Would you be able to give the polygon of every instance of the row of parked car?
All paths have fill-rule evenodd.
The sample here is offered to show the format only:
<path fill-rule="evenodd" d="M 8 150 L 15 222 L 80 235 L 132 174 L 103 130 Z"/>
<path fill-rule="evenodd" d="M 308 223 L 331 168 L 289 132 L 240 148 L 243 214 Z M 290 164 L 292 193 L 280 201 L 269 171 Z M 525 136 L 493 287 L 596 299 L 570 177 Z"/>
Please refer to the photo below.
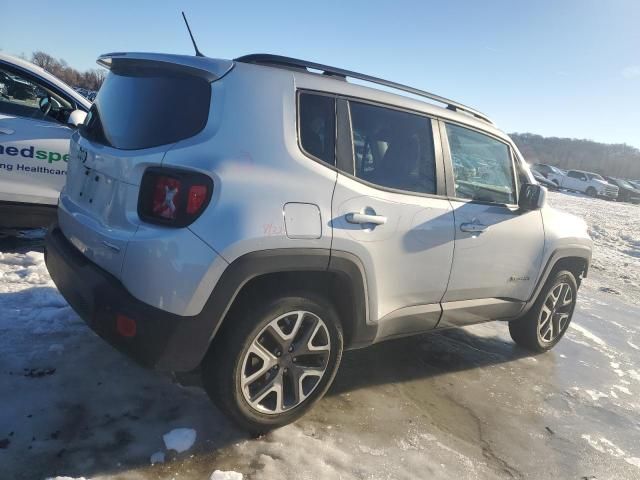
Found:
<path fill-rule="evenodd" d="M 640 180 L 628 180 L 615 177 L 603 176 L 596 173 L 579 170 L 564 170 L 548 164 L 533 164 L 530 168 L 537 181 L 551 189 L 562 189 L 584 193 L 592 197 L 603 198 L 636 204 L 640 203 Z"/>
<path fill-rule="evenodd" d="M 87 99 L 92 102 L 94 101 L 97 94 L 97 91 L 87 89 L 80 87 L 73 87 L 76 92 L 77 92 Z"/>

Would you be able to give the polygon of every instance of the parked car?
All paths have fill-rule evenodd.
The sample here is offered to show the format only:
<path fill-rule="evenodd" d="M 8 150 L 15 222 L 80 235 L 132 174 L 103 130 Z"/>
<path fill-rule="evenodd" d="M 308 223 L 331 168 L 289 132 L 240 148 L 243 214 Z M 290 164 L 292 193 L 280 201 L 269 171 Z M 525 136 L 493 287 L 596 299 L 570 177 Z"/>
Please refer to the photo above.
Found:
<path fill-rule="evenodd" d="M 538 163 L 540 164 L 535 164 L 531 165 L 531 171 L 539 173 L 546 178 L 551 174 L 559 176 L 565 175 L 567 173 L 562 170 L 554 166 L 546 164 L 542 164 Z"/>
<path fill-rule="evenodd" d="M 45 226 L 55 219 L 57 200 L 66 177 L 69 142 L 69 138 L 83 120 L 92 104 L 67 85 L 42 69 L 26 61 L 0 53 L 0 84 L 5 84 L 5 89 L 0 88 L 0 228 L 10 227 L 21 228 Z"/>
<path fill-rule="evenodd" d="M 491 320 L 508 321 L 510 334 L 518 345 L 539 353 L 554 347 L 568 328 L 576 303 L 578 286 L 590 267 L 591 243 L 584 220 L 545 206 L 546 188 L 536 184 L 515 144 L 482 113 L 451 100 L 363 74 L 291 58 L 260 54 L 225 60 L 165 54 L 121 53 L 100 56 L 98 63 L 111 69 L 82 128 L 72 135 L 68 179 L 60 197 L 58 224 L 47 232 L 45 260 L 53 281 L 78 314 L 105 340 L 147 366 L 170 371 L 200 371 L 207 392 L 217 405 L 241 426 L 255 433 L 293 422 L 327 391 L 336 373 L 343 351 L 398 337 Z M 346 81 L 348 77 L 445 103 L 446 107 Z"/>
<path fill-rule="evenodd" d="M 547 178 L 557 184 L 559 188 L 584 193 L 592 197 L 600 197 L 615 200 L 618 195 L 618 187 L 609 183 L 601 176 L 595 173 L 578 170 L 569 170 L 566 175 L 558 175 L 554 173 L 550 173 Z"/>
<path fill-rule="evenodd" d="M 554 191 L 559 189 L 558 185 L 548 179 L 541 173 L 539 171 L 532 168 L 531 172 L 534 178 L 539 184 L 544 186 L 548 189 L 550 190 L 554 190 Z"/>
<path fill-rule="evenodd" d="M 619 190 L 617 199 L 620 201 L 632 203 L 640 203 L 640 189 L 636 188 L 629 182 L 623 179 L 612 177 L 605 177 L 608 182 L 613 185 L 617 186 Z"/>

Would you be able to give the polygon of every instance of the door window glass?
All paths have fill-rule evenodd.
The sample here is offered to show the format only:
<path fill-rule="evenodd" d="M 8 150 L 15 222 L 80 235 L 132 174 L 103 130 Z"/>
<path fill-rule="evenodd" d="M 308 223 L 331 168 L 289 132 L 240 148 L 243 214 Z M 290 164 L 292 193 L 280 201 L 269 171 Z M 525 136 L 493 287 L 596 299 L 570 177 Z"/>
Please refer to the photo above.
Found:
<path fill-rule="evenodd" d="M 0 113 L 43 120 L 56 121 L 65 121 L 72 109 L 70 103 L 41 85 L 28 78 L 16 74 L 0 65 Z"/>
<path fill-rule="evenodd" d="M 507 145 L 491 137 L 463 127 L 447 124 L 446 128 L 452 159 L 454 174 L 456 196 L 460 198 L 497 203 L 515 204 L 516 200 L 514 176 L 512 161 L 509 149 Z"/>
<path fill-rule="evenodd" d="M 304 151 L 313 156 L 331 165 L 335 165 L 335 100 L 333 97 L 306 93 L 301 93 L 299 105 L 300 113 L 300 123 L 299 127 L 300 142 Z"/>
<path fill-rule="evenodd" d="M 355 175 L 359 178 L 384 187 L 421 193 L 436 194 L 435 159 L 431 120 L 427 117 L 376 106 L 354 102 L 350 102 L 355 166 Z"/>

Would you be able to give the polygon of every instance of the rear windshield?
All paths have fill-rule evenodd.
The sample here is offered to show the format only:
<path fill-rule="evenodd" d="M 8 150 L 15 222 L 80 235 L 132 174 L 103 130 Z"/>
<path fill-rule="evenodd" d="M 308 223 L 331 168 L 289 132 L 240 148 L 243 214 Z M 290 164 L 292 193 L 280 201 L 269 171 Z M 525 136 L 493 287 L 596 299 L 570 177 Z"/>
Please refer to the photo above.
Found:
<path fill-rule="evenodd" d="M 144 71 L 138 70 L 134 74 L 110 72 L 100 90 L 88 115 L 81 133 L 90 140 L 116 148 L 126 150 L 141 149 L 172 143 L 193 136 L 202 130 L 206 124 L 208 116 L 211 92 L 210 84 L 202 78 L 175 72 Z"/>

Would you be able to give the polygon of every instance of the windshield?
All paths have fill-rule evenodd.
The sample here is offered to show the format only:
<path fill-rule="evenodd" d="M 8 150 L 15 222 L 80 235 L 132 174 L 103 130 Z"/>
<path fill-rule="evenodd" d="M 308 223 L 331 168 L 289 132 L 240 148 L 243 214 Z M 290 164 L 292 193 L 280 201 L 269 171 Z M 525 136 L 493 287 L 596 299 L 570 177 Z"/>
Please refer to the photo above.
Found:
<path fill-rule="evenodd" d="M 598 180 L 605 181 L 603 177 L 597 174 L 589 173 L 586 174 L 590 180 Z"/>
<path fill-rule="evenodd" d="M 124 150 L 141 149 L 172 143 L 193 136 L 204 128 L 208 117 L 211 92 L 210 85 L 206 80 L 189 75 L 155 70 L 148 72 L 137 70 L 135 74 L 119 73 L 110 72 L 102 86 L 86 119 L 83 135 L 93 141 Z"/>

